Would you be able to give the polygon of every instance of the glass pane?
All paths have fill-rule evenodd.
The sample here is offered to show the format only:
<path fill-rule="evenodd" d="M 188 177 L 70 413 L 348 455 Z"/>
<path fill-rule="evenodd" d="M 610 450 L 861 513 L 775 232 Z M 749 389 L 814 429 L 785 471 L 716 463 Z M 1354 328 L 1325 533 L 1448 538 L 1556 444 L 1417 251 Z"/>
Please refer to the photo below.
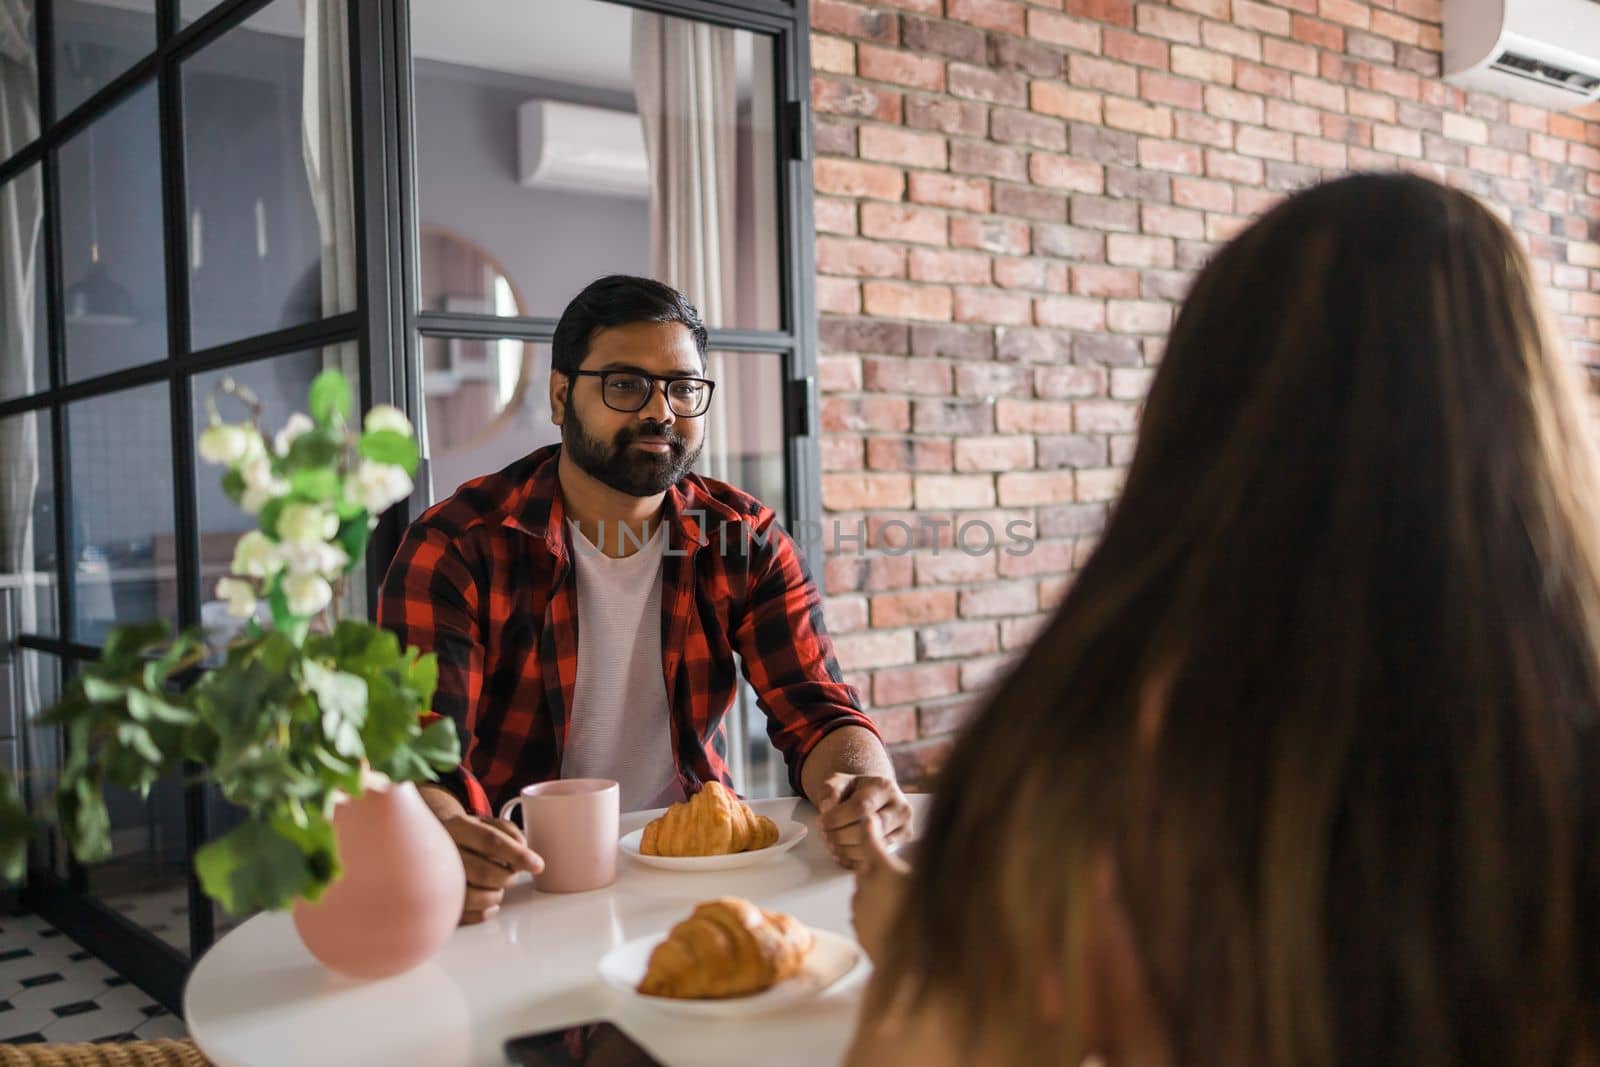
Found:
<path fill-rule="evenodd" d="M 708 353 L 708 373 L 717 383 L 706 419 L 706 443 L 696 472 L 731 484 L 756 497 L 777 512 L 779 523 L 788 526 L 786 507 L 786 447 L 783 412 L 784 372 L 782 358 L 771 354 L 716 352 Z"/>
<path fill-rule="evenodd" d="M 340 260 L 348 260 L 348 277 L 354 281 L 350 156 L 347 147 L 323 156 L 320 146 L 308 161 L 305 110 L 305 34 L 298 0 L 278 0 L 184 63 L 186 168 L 189 182 L 188 223 L 192 348 L 203 349 L 353 309 L 353 285 L 340 292 Z M 341 145 L 348 145 L 347 92 L 313 93 L 312 130 L 331 129 Z M 309 176 L 319 174 L 315 190 Z"/>
<path fill-rule="evenodd" d="M 30 650 L 19 650 L 14 661 L 15 673 L 9 687 L 17 717 L 13 720 L 22 743 L 26 774 L 23 794 L 31 812 L 38 816 L 54 811 L 53 795 L 62 759 L 59 728 L 38 723 L 42 712 L 59 700 L 62 674 L 60 661 L 56 657 Z M 52 822 L 47 822 L 48 829 L 37 834 L 30 846 L 30 863 L 65 878 L 68 868 L 64 842 Z"/>
<path fill-rule="evenodd" d="M 291 413 L 307 411 L 307 392 L 313 378 L 323 368 L 322 355 L 310 350 L 199 375 L 193 379 L 194 434 L 198 435 L 209 420 L 205 399 L 214 395 L 221 417 L 229 422 L 245 421 L 249 412 L 238 399 L 221 394 L 220 385 L 228 377 L 255 393 L 263 408 L 260 426 L 269 439 L 280 430 Z M 200 538 L 200 618 L 216 639 L 224 641 L 244 623 L 227 615 L 225 602 L 216 599 L 214 592 L 218 580 L 229 573 L 235 541 L 244 533 L 257 528 L 257 517 L 242 510 L 220 488 L 223 468 L 202 462 L 196 457 L 197 515 Z"/>
<path fill-rule="evenodd" d="M 88 644 L 101 644 L 114 624 L 158 619 L 177 625 L 176 550 L 168 386 L 157 384 L 73 403 L 67 410 L 68 471 L 70 476 L 69 547 L 74 577 L 72 638 Z"/>
<path fill-rule="evenodd" d="M 105 796 L 110 819 L 112 854 L 108 860 L 86 867 L 88 892 L 112 909 L 186 955 L 189 951 L 188 854 L 182 776 L 175 774 L 154 784 L 147 798 L 115 787 L 106 787 Z"/>
<path fill-rule="evenodd" d="M 412 0 L 419 221 L 450 239 L 421 244 L 421 308 L 554 317 L 586 283 L 609 273 L 649 274 L 683 289 L 713 327 L 775 329 L 780 325 L 774 44 L 770 37 L 590 0 L 567 0 L 559 5 L 483 0 L 465 20 L 455 0 Z M 509 304 L 429 284 L 453 269 L 437 257 L 457 246 L 474 249 L 505 277 L 516 298 Z"/>
<path fill-rule="evenodd" d="M 221 0 L 180 0 L 179 7 L 180 20 L 184 24 L 192 23 L 216 7 Z"/>
<path fill-rule="evenodd" d="M 39 135 L 38 88 L 36 53 L 35 0 L 9 0 L 6 6 L 6 24 L 0 31 L 0 112 L 9 116 L 9 121 L 0 124 L 0 162 L 7 159 Z"/>
<path fill-rule="evenodd" d="M 48 322 L 45 305 L 42 224 L 42 168 L 34 165 L 0 187 L 0 234 L 7 235 L 0 242 L 0 400 L 41 392 L 50 387 L 48 364 Z M 0 122 L 0 140 L 5 136 Z"/>
<path fill-rule="evenodd" d="M 498 470 L 535 449 L 560 441 L 560 431 L 551 421 L 548 393 L 550 346 L 512 339 L 486 340 L 426 337 L 421 339 L 425 420 L 434 500 L 447 497 L 464 481 Z"/>
<path fill-rule="evenodd" d="M 0 649 L 8 639 L 24 634 L 55 636 L 59 635 L 55 537 L 55 484 L 51 447 L 51 415 L 47 409 L 0 419 L 0 527 Z"/>
<path fill-rule="evenodd" d="M 156 48 L 155 0 L 119 0 L 97 3 L 80 0 L 55 0 L 53 7 L 55 51 L 56 115 L 66 115 Z"/>
<path fill-rule="evenodd" d="M 165 299 L 161 177 L 156 86 L 152 81 L 64 145 L 60 152 L 61 212 L 66 361 L 69 380 L 79 380 L 166 358 Z"/>

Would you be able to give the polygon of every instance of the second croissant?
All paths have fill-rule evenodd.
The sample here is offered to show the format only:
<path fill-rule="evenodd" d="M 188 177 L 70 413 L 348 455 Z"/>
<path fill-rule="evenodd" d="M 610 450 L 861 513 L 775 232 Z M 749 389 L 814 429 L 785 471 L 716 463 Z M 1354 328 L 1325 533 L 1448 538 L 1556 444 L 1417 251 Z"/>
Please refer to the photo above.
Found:
<path fill-rule="evenodd" d="M 664 814 L 646 825 L 639 848 L 643 854 L 671 857 L 690 857 L 723 855 L 766 848 L 778 841 L 779 831 L 772 819 L 754 813 L 730 791 L 718 782 L 710 781 L 688 801 L 672 804 Z"/>

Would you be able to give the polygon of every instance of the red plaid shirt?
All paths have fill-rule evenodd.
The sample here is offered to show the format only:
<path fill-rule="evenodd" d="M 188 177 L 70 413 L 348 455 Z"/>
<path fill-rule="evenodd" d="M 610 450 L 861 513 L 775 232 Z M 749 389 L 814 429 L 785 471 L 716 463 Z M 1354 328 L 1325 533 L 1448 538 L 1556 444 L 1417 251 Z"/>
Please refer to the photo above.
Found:
<path fill-rule="evenodd" d="M 478 815 L 490 814 L 527 784 L 557 778 L 571 721 L 577 673 L 580 624 L 571 549 L 557 474 L 558 445 L 536 451 L 499 472 L 467 483 L 412 524 L 384 580 L 379 619 L 405 643 L 437 653 L 440 672 L 432 713 L 453 719 L 462 745 L 463 765 L 443 780 Z M 670 729 L 680 783 L 690 792 L 709 779 L 728 783 L 728 769 L 716 746 L 738 685 L 735 652 L 768 718 L 768 735 L 784 757 L 797 790 L 803 759 L 828 732 L 850 724 L 876 731 L 852 688 L 842 681 L 823 622 L 819 593 L 771 508 L 727 484 L 690 475 L 665 494 L 662 520 L 669 528 L 661 580 L 662 667 L 671 714 Z"/>

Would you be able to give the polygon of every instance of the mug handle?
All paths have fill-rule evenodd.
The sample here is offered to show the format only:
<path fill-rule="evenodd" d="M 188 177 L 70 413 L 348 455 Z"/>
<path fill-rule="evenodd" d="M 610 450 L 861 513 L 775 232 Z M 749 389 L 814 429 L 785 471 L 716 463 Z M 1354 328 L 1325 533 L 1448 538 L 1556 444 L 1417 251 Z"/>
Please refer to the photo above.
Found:
<path fill-rule="evenodd" d="M 511 812 L 517 808 L 523 798 L 520 794 L 508 800 L 500 809 L 499 818 L 505 821 L 511 821 Z"/>

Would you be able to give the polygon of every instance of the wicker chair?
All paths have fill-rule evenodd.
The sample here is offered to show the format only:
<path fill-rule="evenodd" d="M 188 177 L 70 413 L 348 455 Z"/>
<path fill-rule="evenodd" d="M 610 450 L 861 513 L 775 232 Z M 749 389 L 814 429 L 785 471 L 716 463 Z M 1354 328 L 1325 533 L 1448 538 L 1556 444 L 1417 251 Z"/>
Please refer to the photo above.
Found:
<path fill-rule="evenodd" d="M 163 1039 L 147 1041 L 59 1044 L 0 1045 L 0 1067 L 212 1067 L 191 1041 Z"/>

